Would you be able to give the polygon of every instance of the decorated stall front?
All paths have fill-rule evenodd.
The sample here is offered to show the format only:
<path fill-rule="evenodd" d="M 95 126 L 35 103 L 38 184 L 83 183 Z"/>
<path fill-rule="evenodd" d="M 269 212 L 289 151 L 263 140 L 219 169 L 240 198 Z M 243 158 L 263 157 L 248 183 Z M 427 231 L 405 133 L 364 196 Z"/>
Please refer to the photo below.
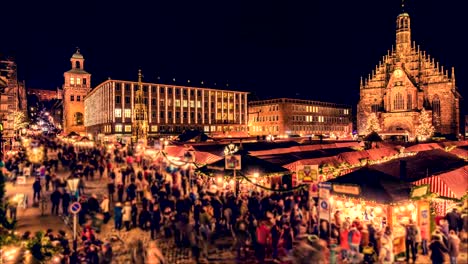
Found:
<path fill-rule="evenodd" d="M 401 257 L 405 253 L 405 230 L 404 226 L 408 223 L 410 218 L 417 222 L 418 216 L 416 208 L 420 205 L 410 200 L 411 184 L 402 181 L 390 175 L 366 167 L 340 177 L 335 178 L 325 182 L 331 185 L 331 195 L 329 198 L 331 221 L 345 221 L 348 217 L 350 222 L 358 222 L 362 225 L 372 224 L 377 231 L 382 230 L 387 226 L 391 227 L 394 239 L 393 243 L 395 257 Z"/>
<path fill-rule="evenodd" d="M 424 178 L 414 182 L 415 185 L 420 186 L 428 186 L 431 197 L 430 201 L 436 217 L 437 218 L 445 217 L 446 213 L 456 206 L 461 200 L 466 199 L 468 191 L 468 165 L 456 169 L 445 173 L 444 173 L 429 177 Z"/>
<path fill-rule="evenodd" d="M 200 174 L 206 176 L 206 177 L 210 183 L 211 189 L 215 189 L 223 191 L 236 191 L 238 194 L 249 193 L 253 191 L 268 190 L 272 190 L 282 185 L 282 176 L 289 174 L 290 171 L 280 166 L 250 155 L 247 151 L 240 150 L 227 155 L 222 159 L 202 167 L 197 170 Z"/>

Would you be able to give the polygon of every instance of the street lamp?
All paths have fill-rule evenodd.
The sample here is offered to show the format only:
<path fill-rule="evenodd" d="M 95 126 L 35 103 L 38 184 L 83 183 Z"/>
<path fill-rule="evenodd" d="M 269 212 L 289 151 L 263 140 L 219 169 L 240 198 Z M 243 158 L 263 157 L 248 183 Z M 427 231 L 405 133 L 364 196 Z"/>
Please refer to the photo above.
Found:
<path fill-rule="evenodd" d="M 78 186 L 80 179 L 76 177 L 71 178 L 67 179 L 67 186 L 68 188 L 78 201 Z"/>

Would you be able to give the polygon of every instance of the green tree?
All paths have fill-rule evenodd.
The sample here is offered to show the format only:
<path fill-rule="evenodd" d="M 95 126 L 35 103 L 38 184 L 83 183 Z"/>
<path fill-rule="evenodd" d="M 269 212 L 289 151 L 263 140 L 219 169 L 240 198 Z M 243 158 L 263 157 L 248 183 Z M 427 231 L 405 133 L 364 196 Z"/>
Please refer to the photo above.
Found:
<path fill-rule="evenodd" d="M 419 141 L 425 141 L 431 138 L 435 131 L 435 129 L 433 125 L 432 124 L 432 120 L 429 116 L 429 114 L 425 111 L 424 107 L 421 111 L 419 118 L 419 124 L 416 128 L 416 136 Z"/>
<path fill-rule="evenodd" d="M 14 131 L 18 131 L 19 129 L 26 128 L 28 124 L 26 116 L 23 112 L 17 111 L 16 111 L 13 113 L 14 117 L 14 121 L 13 125 Z"/>
<path fill-rule="evenodd" d="M 370 113 L 372 114 L 369 114 L 366 121 L 365 134 L 366 135 L 367 135 L 373 132 L 380 132 L 381 130 L 381 129 L 378 117 L 377 116 L 375 113 Z"/>

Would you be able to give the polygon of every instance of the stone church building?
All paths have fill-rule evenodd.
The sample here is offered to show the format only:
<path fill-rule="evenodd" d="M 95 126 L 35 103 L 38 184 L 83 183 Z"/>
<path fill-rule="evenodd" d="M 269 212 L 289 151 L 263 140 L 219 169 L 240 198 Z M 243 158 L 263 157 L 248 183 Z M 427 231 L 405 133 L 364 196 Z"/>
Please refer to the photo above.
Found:
<path fill-rule="evenodd" d="M 67 135 L 72 132 L 82 135 L 86 132 L 84 124 L 84 99 L 91 89 L 90 82 L 91 84 L 91 74 L 90 74 L 84 70 L 84 58 L 79 49 L 70 58 L 71 64 L 71 69 L 64 73 L 63 96 L 63 131 L 65 135 Z"/>
<path fill-rule="evenodd" d="M 432 122 L 436 132 L 445 135 L 459 135 L 459 105 L 460 95 L 456 88 L 454 68 L 447 70 L 422 50 L 411 39 L 411 23 L 409 14 L 404 12 L 396 18 L 396 49 L 392 48 L 382 59 L 369 76 L 363 81 L 361 77 L 360 90 L 360 100 L 357 107 L 357 119 L 358 133 L 364 136 L 367 117 L 372 113 L 376 113 L 379 120 L 381 130 L 379 134 L 383 136 L 403 136 L 410 139 L 414 139 L 416 128 L 419 124 L 420 111 L 424 108 L 432 118 Z"/>

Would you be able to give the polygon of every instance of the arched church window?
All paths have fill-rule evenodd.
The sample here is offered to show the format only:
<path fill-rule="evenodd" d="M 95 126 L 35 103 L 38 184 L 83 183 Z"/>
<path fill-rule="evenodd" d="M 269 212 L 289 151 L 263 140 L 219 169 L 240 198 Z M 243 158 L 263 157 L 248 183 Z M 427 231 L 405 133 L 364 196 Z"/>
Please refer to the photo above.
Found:
<path fill-rule="evenodd" d="M 76 61 L 75 64 L 75 68 L 80 69 L 81 67 L 80 61 Z"/>
<path fill-rule="evenodd" d="M 77 125 L 83 125 L 83 119 L 84 121 L 83 114 L 79 112 L 78 113 L 77 111 L 74 115 L 74 124 Z"/>
<path fill-rule="evenodd" d="M 401 93 L 397 93 L 394 98 L 394 110 L 404 110 L 404 99 Z"/>
<path fill-rule="evenodd" d="M 412 96 L 411 94 L 407 94 L 407 110 L 411 110 L 412 108 Z"/>

